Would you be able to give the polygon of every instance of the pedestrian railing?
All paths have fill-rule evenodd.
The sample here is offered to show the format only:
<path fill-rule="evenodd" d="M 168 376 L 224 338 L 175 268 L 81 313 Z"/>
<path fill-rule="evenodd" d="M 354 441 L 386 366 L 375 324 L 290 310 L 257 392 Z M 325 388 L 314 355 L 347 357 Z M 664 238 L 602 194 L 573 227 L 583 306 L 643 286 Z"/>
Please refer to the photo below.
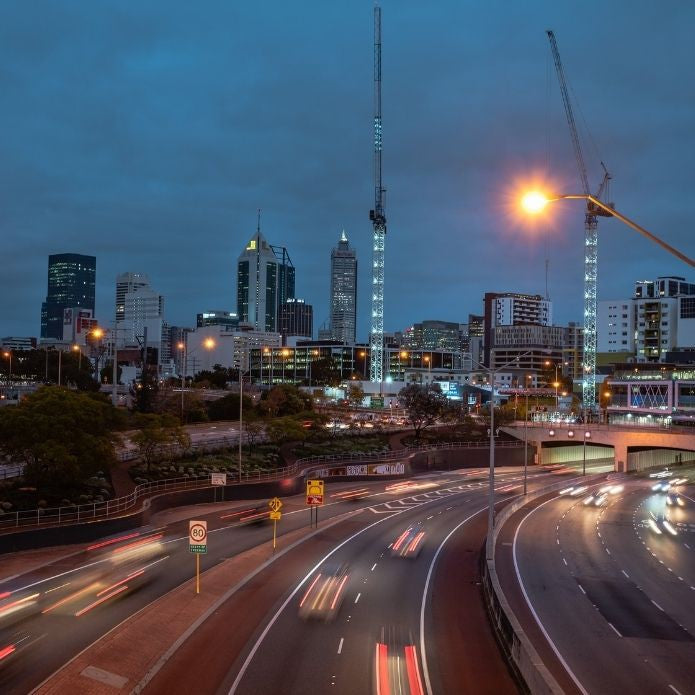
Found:
<path fill-rule="evenodd" d="M 38 508 L 0 514 L 0 531 L 30 526 L 48 526 L 69 524 L 115 517 L 134 510 L 142 499 L 165 492 L 170 492 L 211 486 L 211 474 L 193 476 L 165 479 L 138 484 L 131 493 L 125 496 L 100 502 L 49 508 Z M 305 457 L 288 466 L 271 469 L 261 469 L 239 475 L 227 473 L 228 485 L 272 482 L 301 475 L 306 470 L 320 465 L 329 467 L 352 461 L 362 461 L 385 462 L 408 458 L 418 453 L 446 449 L 473 449 L 486 448 L 490 445 L 485 442 L 454 442 L 449 444 L 441 444 L 422 447 L 412 447 L 397 451 Z M 496 442 L 496 447 L 509 448 L 523 446 L 523 442 L 505 441 Z"/>

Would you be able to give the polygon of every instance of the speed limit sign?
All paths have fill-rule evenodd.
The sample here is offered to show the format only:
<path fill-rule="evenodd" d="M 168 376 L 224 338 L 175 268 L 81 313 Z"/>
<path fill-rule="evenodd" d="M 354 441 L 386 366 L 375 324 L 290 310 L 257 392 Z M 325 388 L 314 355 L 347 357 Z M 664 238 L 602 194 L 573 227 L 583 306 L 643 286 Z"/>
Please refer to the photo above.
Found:
<path fill-rule="evenodd" d="M 207 553 L 207 521 L 197 521 L 191 520 L 189 523 L 189 550 L 193 553 Z"/>

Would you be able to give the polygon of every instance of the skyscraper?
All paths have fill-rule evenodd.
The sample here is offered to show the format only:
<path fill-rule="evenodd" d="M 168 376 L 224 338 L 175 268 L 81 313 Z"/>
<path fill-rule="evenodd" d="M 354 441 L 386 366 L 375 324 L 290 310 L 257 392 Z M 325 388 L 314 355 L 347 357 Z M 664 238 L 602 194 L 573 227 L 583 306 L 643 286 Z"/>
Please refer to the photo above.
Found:
<path fill-rule="evenodd" d="M 95 307 L 95 291 L 96 257 L 70 253 L 49 255 L 48 264 L 48 279 L 46 300 L 42 303 L 41 316 L 41 338 L 57 340 L 62 340 L 63 330 L 64 308 L 79 307 L 89 309 L 94 313 Z"/>
<path fill-rule="evenodd" d="M 251 323 L 255 330 L 276 332 L 279 328 L 280 307 L 285 304 L 286 300 L 295 296 L 295 270 L 286 248 L 269 245 L 258 228 L 256 234 L 251 238 L 238 259 L 237 296 L 237 312 L 240 322 Z"/>
<path fill-rule="evenodd" d="M 133 292 L 140 288 L 150 289 L 149 277 L 145 274 L 141 273 L 126 272 L 118 275 L 116 281 L 116 299 L 115 297 L 116 322 L 124 321 L 125 301 L 125 295 L 130 292 Z"/>
<path fill-rule="evenodd" d="M 348 344 L 354 344 L 356 340 L 357 273 L 357 262 L 355 249 L 350 248 L 344 229 L 337 245 L 331 252 L 330 321 L 330 328 L 331 338 Z"/>
<path fill-rule="evenodd" d="M 313 309 L 312 305 L 305 303 L 304 299 L 294 298 L 290 298 L 280 307 L 280 318 L 278 331 L 283 335 L 283 341 L 289 336 L 313 337 Z"/>

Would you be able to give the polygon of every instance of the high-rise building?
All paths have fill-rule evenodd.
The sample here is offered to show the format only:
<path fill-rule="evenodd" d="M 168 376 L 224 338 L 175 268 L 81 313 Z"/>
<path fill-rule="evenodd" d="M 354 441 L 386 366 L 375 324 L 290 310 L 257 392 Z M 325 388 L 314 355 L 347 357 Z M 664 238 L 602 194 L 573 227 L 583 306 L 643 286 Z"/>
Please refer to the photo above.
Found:
<path fill-rule="evenodd" d="M 211 310 L 197 314 L 197 328 L 214 325 L 227 326 L 234 328 L 239 328 L 239 318 L 237 313 L 220 310 Z"/>
<path fill-rule="evenodd" d="M 281 308 L 280 312 L 279 329 L 284 341 L 289 336 L 295 336 L 309 338 L 313 338 L 313 309 L 312 305 L 305 303 L 304 299 L 294 298 L 289 298 Z"/>
<path fill-rule="evenodd" d="M 545 299 L 540 295 L 532 295 L 513 293 L 495 293 L 489 292 L 484 294 L 484 321 L 483 332 L 484 364 L 490 367 L 490 352 L 495 346 L 495 329 L 500 326 L 527 325 L 537 325 L 548 326 L 552 325 L 552 302 Z"/>
<path fill-rule="evenodd" d="M 337 246 L 332 249 L 331 254 L 330 318 L 330 334 L 332 339 L 348 344 L 354 344 L 356 340 L 357 275 L 357 262 L 355 249 L 351 248 L 344 230 L 343 230 Z"/>
<path fill-rule="evenodd" d="M 117 323 L 124 320 L 125 302 L 125 295 L 130 292 L 134 292 L 139 289 L 150 289 L 150 282 L 148 277 L 145 273 L 131 272 L 118 274 L 116 281 L 115 316 Z"/>
<path fill-rule="evenodd" d="M 238 259 L 237 296 L 237 312 L 240 322 L 251 324 L 255 330 L 275 332 L 278 328 L 280 308 L 288 298 L 295 298 L 295 270 L 286 248 L 269 245 L 258 228 L 255 235 L 251 238 Z"/>
<path fill-rule="evenodd" d="M 151 289 L 142 287 L 125 294 L 123 320 L 118 326 L 124 330 L 118 332 L 118 341 L 131 346 L 142 345 L 146 337 L 148 346 L 160 348 L 164 323 L 164 297 Z"/>
<path fill-rule="evenodd" d="M 639 362 L 665 362 L 667 353 L 692 347 L 695 342 L 695 283 L 687 283 L 684 278 L 676 276 L 662 276 L 653 281 L 639 281 L 635 283 L 634 295 L 631 299 L 601 301 L 598 305 L 597 318 L 597 351 L 610 359 L 610 353 L 622 353 L 633 356 Z"/>
<path fill-rule="evenodd" d="M 413 350 L 440 350 L 454 352 L 461 351 L 462 336 L 459 323 L 433 320 L 425 320 L 420 323 L 416 323 L 403 331 L 402 346 Z"/>
<path fill-rule="evenodd" d="M 95 291 L 96 257 L 70 253 L 49 255 L 48 264 L 48 285 L 46 299 L 42 304 L 41 315 L 41 338 L 56 340 L 62 340 L 63 330 L 64 308 L 79 307 L 95 311 Z"/>

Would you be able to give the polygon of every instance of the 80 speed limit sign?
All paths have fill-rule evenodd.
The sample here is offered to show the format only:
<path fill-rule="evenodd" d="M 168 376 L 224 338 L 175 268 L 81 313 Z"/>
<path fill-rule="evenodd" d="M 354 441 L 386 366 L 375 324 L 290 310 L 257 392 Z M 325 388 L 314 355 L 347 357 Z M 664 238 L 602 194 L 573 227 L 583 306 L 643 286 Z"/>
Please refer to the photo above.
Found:
<path fill-rule="evenodd" d="M 207 553 L 207 521 L 190 520 L 189 523 L 189 550 L 193 553 Z"/>

